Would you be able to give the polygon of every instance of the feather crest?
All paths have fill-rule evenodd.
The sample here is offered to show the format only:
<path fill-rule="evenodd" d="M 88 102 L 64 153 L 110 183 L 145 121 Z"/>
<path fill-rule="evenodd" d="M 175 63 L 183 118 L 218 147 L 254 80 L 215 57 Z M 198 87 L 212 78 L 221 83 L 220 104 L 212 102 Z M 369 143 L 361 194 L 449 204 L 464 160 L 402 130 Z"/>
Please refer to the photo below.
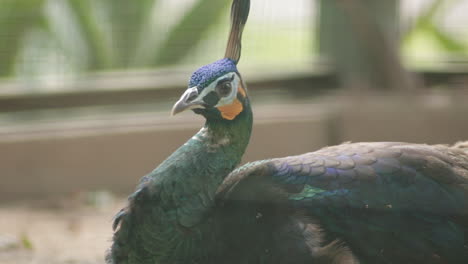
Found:
<path fill-rule="evenodd" d="M 231 9 L 231 30 L 230 32 L 226 50 L 225 58 L 228 58 L 232 60 L 237 64 L 240 58 L 241 54 L 241 43 L 243 31 L 245 25 L 249 14 L 250 6 L 250 0 L 234 0 Z"/>

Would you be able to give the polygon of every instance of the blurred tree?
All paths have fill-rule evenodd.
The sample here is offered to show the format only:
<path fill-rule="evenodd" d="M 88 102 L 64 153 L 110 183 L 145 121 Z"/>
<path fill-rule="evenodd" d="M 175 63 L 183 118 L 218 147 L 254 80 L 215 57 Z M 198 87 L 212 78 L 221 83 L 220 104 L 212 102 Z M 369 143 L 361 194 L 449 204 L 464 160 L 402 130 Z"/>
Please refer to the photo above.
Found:
<path fill-rule="evenodd" d="M 184 13 L 174 21 L 161 25 L 166 19 L 173 18 L 174 14 L 164 12 L 164 0 L 141 0 L 137 1 L 119 0 L 2 0 L 0 11 L 0 77 L 14 74 L 16 69 L 28 68 L 28 72 L 42 71 L 48 66 L 37 63 L 38 69 L 31 69 L 32 65 L 25 65 L 32 61 L 27 57 L 36 56 L 33 60 L 46 63 L 50 55 L 64 59 L 57 64 L 67 63 L 62 66 L 78 72 L 133 67 L 148 67 L 166 65 L 177 63 L 190 53 L 204 37 L 204 33 L 218 23 L 223 14 L 222 10 L 230 5 L 230 1 L 208 0 L 185 1 L 180 6 Z M 160 25 L 153 24 L 156 19 Z"/>
<path fill-rule="evenodd" d="M 368 87 L 385 89 L 404 88 L 409 88 L 409 79 L 401 65 L 399 58 L 399 41 L 398 0 L 349 0 L 345 1 L 335 0 L 321 0 L 320 11 L 320 23 L 319 38 L 320 53 L 332 60 L 344 82 L 348 86 Z"/>
<path fill-rule="evenodd" d="M 320 0 L 320 13 L 319 45 L 320 53 L 330 60 L 336 67 L 344 83 L 348 86 L 370 87 L 384 89 L 396 89 L 405 90 L 413 87 L 414 82 L 411 77 L 405 70 L 400 59 L 400 48 L 403 47 L 404 54 L 411 60 L 420 57 L 425 58 L 430 57 L 431 64 L 455 58 L 457 61 L 464 60 L 468 57 L 468 45 L 463 37 L 450 32 L 442 26 L 442 19 L 447 18 L 448 12 L 451 8 L 456 8 L 464 0 L 436 0 L 428 1 L 425 9 L 415 19 L 406 25 L 400 25 L 399 8 L 400 0 Z"/>

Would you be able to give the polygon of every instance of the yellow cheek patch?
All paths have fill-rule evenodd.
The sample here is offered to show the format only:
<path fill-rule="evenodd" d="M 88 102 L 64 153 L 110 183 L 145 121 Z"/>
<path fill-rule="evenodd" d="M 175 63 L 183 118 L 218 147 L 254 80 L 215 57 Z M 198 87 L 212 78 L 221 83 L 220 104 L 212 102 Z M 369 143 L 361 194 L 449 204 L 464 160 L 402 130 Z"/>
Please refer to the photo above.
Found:
<path fill-rule="evenodd" d="M 221 114 L 224 119 L 231 120 L 235 119 L 237 115 L 243 111 L 243 106 L 241 102 L 236 98 L 232 104 L 224 106 L 217 107 L 217 108 L 221 113 Z"/>

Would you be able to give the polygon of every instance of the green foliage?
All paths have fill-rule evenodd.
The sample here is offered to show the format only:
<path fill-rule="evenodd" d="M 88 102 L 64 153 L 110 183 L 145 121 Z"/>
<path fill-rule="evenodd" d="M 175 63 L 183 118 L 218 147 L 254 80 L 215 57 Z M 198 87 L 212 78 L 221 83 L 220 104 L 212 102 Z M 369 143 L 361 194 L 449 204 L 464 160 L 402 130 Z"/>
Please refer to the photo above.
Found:
<path fill-rule="evenodd" d="M 211 24 L 219 18 L 224 12 L 219 11 L 230 5 L 230 1 L 217 1 L 205 0 L 203 1 L 198 1 L 194 6 L 191 12 L 184 17 L 174 28 L 169 34 L 165 42 L 161 45 L 157 54 L 155 62 L 158 64 L 166 64 L 172 61 L 179 61 L 184 57 L 190 53 L 190 48 L 196 46 L 202 39 L 203 34 L 209 29 Z M 204 17 L 205 19 L 196 21 L 199 17 Z"/>
<path fill-rule="evenodd" d="M 438 24 L 438 18 L 445 16 L 446 11 L 450 8 L 456 8 L 460 0 L 433 0 L 431 4 L 418 16 L 414 24 L 406 33 L 403 38 L 403 44 L 407 53 L 414 56 L 425 52 L 430 53 L 434 56 L 434 54 L 443 54 L 459 56 L 460 55 L 468 55 L 468 44 L 458 36 L 455 35 L 448 32 Z"/>
<path fill-rule="evenodd" d="M 205 33 L 223 17 L 223 12 L 229 5 L 231 1 L 207 0 L 195 0 L 192 6 L 180 6 L 184 12 L 179 19 L 165 24 L 160 22 L 172 19 L 173 13 L 167 13 L 163 9 L 168 0 L 140 0 L 136 1 L 120 0 L 2 0 L 0 11 L 0 76 L 14 75 L 18 69 L 28 68 L 31 72 L 44 71 L 43 67 L 50 67 L 48 55 L 64 59 L 55 67 L 61 67 L 60 63 L 69 64 L 62 67 L 77 71 L 90 71 L 134 67 L 149 67 L 173 64 L 181 60 L 189 54 L 203 38 Z M 155 18 L 162 25 L 154 25 Z M 154 18 L 156 12 L 160 17 Z"/>
<path fill-rule="evenodd" d="M 232 1 L 208 0 L 178 0 L 176 4 L 168 0 L 1 0 L 0 11 L 0 76 L 41 76 L 45 73 L 69 72 L 73 73 L 131 68 L 144 68 L 164 66 L 192 60 L 190 56 L 196 56 L 202 54 L 205 59 L 215 59 L 222 55 L 227 35 L 227 11 Z M 407 57 L 414 58 L 431 56 L 446 59 L 447 55 L 458 59 L 468 55 L 468 45 L 463 36 L 453 34 L 440 26 L 440 18 L 446 16 L 448 8 L 456 8 L 460 0 L 433 0 L 404 34 L 402 39 L 403 49 Z M 308 54 L 315 42 L 310 39 L 311 27 L 302 27 L 282 25 L 271 31 L 271 24 L 265 25 L 249 24 L 246 33 L 244 55 L 250 57 L 249 61 L 267 64 L 273 62 L 295 65 Z M 325 34 L 318 36 L 323 39 Z"/>
<path fill-rule="evenodd" d="M 12 73 L 14 63 L 19 52 L 18 47 L 19 47 L 24 35 L 28 30 L 32 24 L 37 25 L 44 26 L 43 21 L 39 13 L 40 8 L 44 2 L 43 0 L 2 0 L 0 11 L 0 76 L 10 74 Z"/>
<path fill-rule="evenodd" d="M 34 249 L 33 244 L 30 239 L 26 234 L 22 234 L 21 237 L 21 241 L 22 245 L 25 249 L 32 250 Z"/>

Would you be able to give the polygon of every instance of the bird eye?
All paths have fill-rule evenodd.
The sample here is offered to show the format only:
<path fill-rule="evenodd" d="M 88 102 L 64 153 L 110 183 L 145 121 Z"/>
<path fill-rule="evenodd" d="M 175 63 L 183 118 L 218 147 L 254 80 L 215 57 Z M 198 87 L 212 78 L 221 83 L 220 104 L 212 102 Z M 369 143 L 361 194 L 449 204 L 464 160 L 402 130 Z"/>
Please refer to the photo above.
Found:
<path fill-rule="evenodd" d="M 227 96 L 231 93 L 232 89 L 232 85 L 230 81 L 230 80 L 228 81 L 220 82 L 216 87 L 216 92 L 217 92 L 219 96 L 223 97 Z"/>

